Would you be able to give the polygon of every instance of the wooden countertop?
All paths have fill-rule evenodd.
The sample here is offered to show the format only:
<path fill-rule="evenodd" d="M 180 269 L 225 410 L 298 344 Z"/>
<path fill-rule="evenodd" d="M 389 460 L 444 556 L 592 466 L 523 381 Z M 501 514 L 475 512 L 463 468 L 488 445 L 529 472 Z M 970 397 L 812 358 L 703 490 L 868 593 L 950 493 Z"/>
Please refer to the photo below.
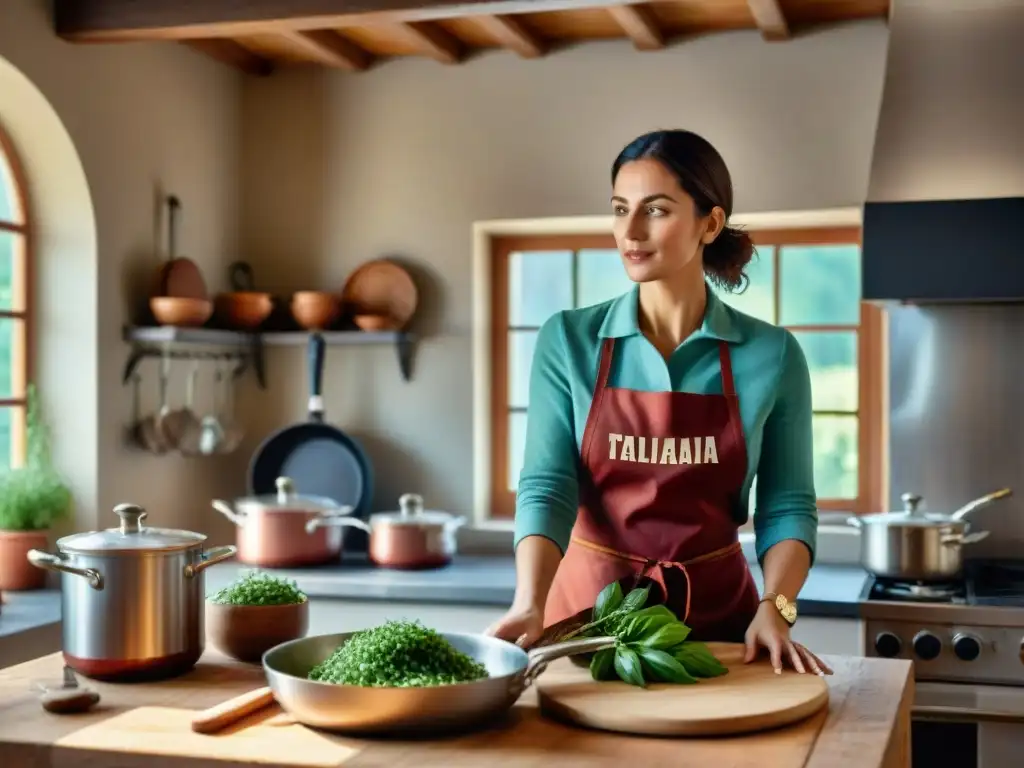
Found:
<path fill-rule="evenodd" d="M 672 739 L 623 736 L 569 727 L 539 716 L 532 688 L 524 694 L 503 724 L 475 734 L 432 741 L 360 740 L 329 735 L 292 723 L 275 706 L 220 734 L 205 736 L 190 732 L 192 713 L 265 684 L 261 668 L 238 664 L 209 650 L 194 671 L 178 679 L 154 684 L 113 685 L 81 680 L 101 693 L 101 702 L 91 713 L 59 716 L 44 711 L 31 684 L 38 680 L 60 680 L 62 657 L 56 653 L 0 671 L 0 764 L 7 768 L 189 768 L 252 765 L 363 768 L 390 766 L 402 768 L 500 768 L 504 766 L 549 766 L 554 759 L 567 766 L 668 766 L 682 768 L 728 765 L 733 768 L 910 768 L 910 714 L 913 697 L 912 664 L 906 661 L 827 656 L 836 674 L 829 679 L 830 701 L 828 710 L 789 728 L 737 738 L 709 739 Z"/>

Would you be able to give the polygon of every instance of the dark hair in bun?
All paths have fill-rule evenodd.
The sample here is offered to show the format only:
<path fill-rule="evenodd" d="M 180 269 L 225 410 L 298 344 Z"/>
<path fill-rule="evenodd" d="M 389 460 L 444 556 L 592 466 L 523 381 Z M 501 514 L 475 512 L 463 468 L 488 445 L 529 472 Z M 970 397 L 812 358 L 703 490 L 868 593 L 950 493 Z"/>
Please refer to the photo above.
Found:
<path fill-rule="evenodd" d="M 612 166 L 612 184 L 625 163 L 647 158 L 655 159 L 673 173 L 682 188 L 693 200 L 700 216 L 707 216 L 715 206 L 723 208 L 727 219 L 732 213 L 733 191 L 730 173 L 721 155 L 707 140 L 692 132 L 683 130 L 662 130 L 648 133 L 636 138 L 621 151 Z M 705 246 L 703 254 L 704 271 L 714 283 L 731 291 L 744 287 L 747 277 L 744 270 L 754 255 L 754 245 L 749 235 L 738 229 L 726 225 L 713 242 Z"/>

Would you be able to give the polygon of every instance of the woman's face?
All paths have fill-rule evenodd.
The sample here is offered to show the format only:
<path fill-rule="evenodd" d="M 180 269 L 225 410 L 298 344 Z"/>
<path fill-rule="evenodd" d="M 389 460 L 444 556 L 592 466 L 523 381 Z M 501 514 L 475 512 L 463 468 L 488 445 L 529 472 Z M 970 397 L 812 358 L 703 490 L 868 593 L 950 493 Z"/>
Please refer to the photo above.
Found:
<path fill-rule="evenodd" d="M 703 274 L 703 246 L 713 241 L 724 225 L 724 212 L 718 206 L 706 217 L 699 217 L 693 200 L 682 188 L 673 174 L 657 160 L 646 158 L 622 165 L 615 182 L 611 201 L 614 215 L 614 236 L 628 276 L 633 282 L 645 282 L 664 279 L 687 273 Z"/>

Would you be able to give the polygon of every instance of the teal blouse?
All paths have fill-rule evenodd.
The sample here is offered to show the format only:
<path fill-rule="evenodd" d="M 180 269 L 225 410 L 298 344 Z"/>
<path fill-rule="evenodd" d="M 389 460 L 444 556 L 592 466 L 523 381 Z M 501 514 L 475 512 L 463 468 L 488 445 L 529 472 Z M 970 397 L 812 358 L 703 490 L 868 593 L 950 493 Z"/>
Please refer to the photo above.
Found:
<path fill-rule="evenodd" d="M 557 313 L 546 321 L 538 333 L 531 372 L 524 461 L 519 481 L 515 518 L 515 544 L 530 535 L 547 536 L 565 552 L 577 514 L 581 442 L 590 408 L 602 341 L 605 337 L 618 339 L 608 385 L 644 391 L 667 391 L 721 394 L 718 341 L 728 341 L 746 443 L 748 466 L 736 519 L 738 526 L 747 521 L 751 489 L 757 477 L 753 524 L 759 562 L 773 545 L 788 538 L 804 542 L 814 559 L 817 531 L 817 513 L 813 471 L 811 386 L 808 366 L 800 345 L 789 331 L 738 312 L 723 302 L 709 285 L 703 325 L 680 344 L 667 362 L 638 329 L 638 287 L 606 303 Z"/>

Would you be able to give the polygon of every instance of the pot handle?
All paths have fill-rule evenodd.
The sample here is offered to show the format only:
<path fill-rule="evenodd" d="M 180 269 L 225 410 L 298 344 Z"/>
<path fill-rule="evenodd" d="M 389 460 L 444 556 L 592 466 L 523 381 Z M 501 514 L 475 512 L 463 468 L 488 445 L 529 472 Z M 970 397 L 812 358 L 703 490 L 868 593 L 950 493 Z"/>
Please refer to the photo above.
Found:
<path fill-rule="evenodd" d="M 863 528 L 863 523 L 857 516 L 851 516 L 846 519 L 846 525 L 860 529 Z"/>
<path fill-rule="evenodd" d="M 941 543 L 946 546 L 965 545 L 976 543 L 981 541 L 989 536 L 989 530 L 965 534 L 952 534 L 946 535 L 941 538 Z"/>
<path fill-rule="evenodd" d="M 214 499 L 211 503 L 212 507 L 223 515 L 237 526 L 241 527 L 244 523 L 246 515 L 237 513 L 227 502 L 219 499 Z"/>
<path fill-rule="evenodd" d="M 615 647 L 617 641 L 616 637 L 606 636 L 569 640 L 531 649 L 528 653 L 528 660 L 523 682 L 524 688 L 529 686 L 547 667 L 549 663 L 560 658 L 580 654 L 591 653 Z"/>
<path fill-rule="evenodd" d="M 94 568 L 80 568 L 69 565 L 59 556 L 33 549 L 27 553 L 27 559 L 32 565 L 41 569 L 65 573 L 86 578 L 92 588 L 99 591 L 103 589 L 104 581 L 102 574 Z"/>
<path fill-rule="evenodd" d="M 467 522 L 467 518 L 464 516 L 456 516 L 449 520 L 445 525 L 445 530 L 448 532 L 453 532 L 464 526 Z"/>
<path fill-rule="evenodd" d="M 334 514 L 330 515 L 315 517 L 306 522 L 305 529 L 308 534 L 312 534 L 318 529 L 324 527 L 354 527 L 364 531 L 368 534 L 372 534 L 372 527 L 367 523 L 361 519 L 343 516 L 340 514 Z"/>
<path fill-rule="evenodd" d="M 201 554 L 202 559 L 196 563 L 186 565 L 184 571 L 186 578 L 190 578 L 201 574 L 203 570 L 215 564 L 233 557 L 237 551 L 237 547 L 233 545 L 226 545 L 215 547 Z"/>

